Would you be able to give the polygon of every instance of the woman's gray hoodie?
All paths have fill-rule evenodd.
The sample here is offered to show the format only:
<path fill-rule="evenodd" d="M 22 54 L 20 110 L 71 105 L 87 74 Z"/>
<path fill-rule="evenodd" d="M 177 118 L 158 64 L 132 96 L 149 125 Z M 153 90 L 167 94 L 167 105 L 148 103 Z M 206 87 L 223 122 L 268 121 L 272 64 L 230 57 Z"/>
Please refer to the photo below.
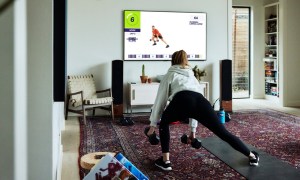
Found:
<path fill-rule="evenodd" d="M 169 68 L 167 73 L 163 78 L 160 83 L 157 95 L 153 106 L 152 111 L 150 118 L 151 123 L 150 124 L 150 125 L 155 127 L 157 126 L 157 122 L 159 121 L 166 106 L 168 101 L 171 101 L 175 94 L 181 91 L 186 90 L 192 91 L 200 93 L 202 89 L 197 79 L 196 79 L 192 70 L 189 66 L 184 67 L 184 68 L 180 65 L 174 65 Z"/>

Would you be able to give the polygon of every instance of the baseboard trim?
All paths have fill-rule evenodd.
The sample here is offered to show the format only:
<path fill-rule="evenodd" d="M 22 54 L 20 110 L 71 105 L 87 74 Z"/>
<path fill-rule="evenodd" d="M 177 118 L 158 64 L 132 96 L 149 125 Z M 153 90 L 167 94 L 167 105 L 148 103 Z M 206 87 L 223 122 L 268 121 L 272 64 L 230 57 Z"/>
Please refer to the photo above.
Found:
<path fill-rule="evenodd" d="M 284 102 L 284 107 L 300 107 L 300 101 L 289 101 L 285 103 Z"/>

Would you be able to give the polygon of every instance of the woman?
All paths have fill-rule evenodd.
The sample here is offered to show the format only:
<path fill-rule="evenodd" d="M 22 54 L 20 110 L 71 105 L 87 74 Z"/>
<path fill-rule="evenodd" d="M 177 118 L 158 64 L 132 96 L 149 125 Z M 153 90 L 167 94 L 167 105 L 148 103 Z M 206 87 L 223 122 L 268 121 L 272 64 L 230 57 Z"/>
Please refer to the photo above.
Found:
<path fill-rule="evenodd" d="M 171 163 L 169 157 L 169 145 L 170 141 L 169 124 L 180 119 L 193 118 L 206 127 L 224 141 L 231 145 L 236 150 L 240 152 L 249 158 L 249 164 L 252 166 L 258 166 L 259 157 L 258 153 L 254 151 L 250 151 L 246 145 L 237 137 L 228 132 L 223 124 L 219 120 L 209 101 L 200 93 L 201 88 L 197 79 L 195 78 L 192 70 L 188 64 L 187 53 L 183 50 L 173 52 L 172 59 L 172 65 L 160 83 L 157 96 L 154 104 L 150 118 L 150 128 L 147 134 L 148 136 L 154 133 L 158 120 L 161 119 L 159 126 L 159 131 L 162 153 L 162 157 L 161 157 L 155 161 L 155 165 L 164 170 L 172 170 Z M 164 109 L 168 101 L 170 101 L 169 105 Z"/>

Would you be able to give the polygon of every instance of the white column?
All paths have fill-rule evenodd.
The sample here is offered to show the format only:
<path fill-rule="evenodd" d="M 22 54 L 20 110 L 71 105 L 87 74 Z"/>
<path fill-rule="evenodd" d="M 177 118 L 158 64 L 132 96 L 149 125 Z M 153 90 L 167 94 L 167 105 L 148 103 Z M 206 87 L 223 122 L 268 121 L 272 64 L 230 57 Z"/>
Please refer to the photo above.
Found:
<path fill-rule="evenodd" d="M 28 61 L 27 68 L 28 74 L 27 83 L 28 90 L 27 95 L 28 99 L 27 103 L 28 115 L 28 125 L 27 123 L 28 131 L 28 179 L 32 180 L 39 179 L 55 179 L 56 170 L 53 169 L 54 165 L 53 164 L 53 146 L 54 142 L 53 127 L 54 122 L 52 117 L 53 111 L 53 70 L 52 66 L 53 58 L 53 7 L 52 0 L 27 0 L 27 52 Z"/>

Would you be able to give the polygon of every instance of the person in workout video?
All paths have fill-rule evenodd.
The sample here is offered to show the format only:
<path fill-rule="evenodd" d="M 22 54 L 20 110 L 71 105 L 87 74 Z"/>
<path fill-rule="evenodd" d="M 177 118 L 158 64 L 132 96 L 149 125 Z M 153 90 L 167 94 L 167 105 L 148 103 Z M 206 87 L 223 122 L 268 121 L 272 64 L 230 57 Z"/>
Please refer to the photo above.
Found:
<path fill-rule="evenodd" d="M 236 150 L 249 158 L 249 164 L 252 166 L 258 166 L 259 157 L 258 153 L 254 151 L 250 151 L 248 147 L 237 137 L 229 132 L 220 121 L 216 113 L 209 102 L 201 93 L 201 87 L 192 70 L 188 63 L 187 54 L 184 50 L 173 52 L 172 57 L 172 65 L 160 83 L 158 91 L 152 110 L 150 118 L 150 127 L 147 133 L 147 137 L 153 134 L 157 125 L 158 120 L 160 119 L 159 130 L 159 134 L 162 152 L 162 156 L 155 161 L 155 165 L 160 168 L 167 171 L 172 170 L 171 163 L 169 157 L 170 156 L 169 149 L 170 139 L 169 124 L 176 121 L 188 118 L 193 118 L 206 127 L 216 135 Z M 169 105 L 165 108 L 168 101 L 170 101 Z"/>
<path fill-rule="evenodd" d="M 170 47 L 169 46 L 165 41 L 162 36 L 160 32 L 154 27 L 156 26 L 152 26 L 152 39 L 151 37 L 150 42 L 152 40 L 154 42 L 153 45 L 156 45 L 156 42 L 159 42 L 159 39 L 165 43 L 166 44 L 166 48 Z"/>

